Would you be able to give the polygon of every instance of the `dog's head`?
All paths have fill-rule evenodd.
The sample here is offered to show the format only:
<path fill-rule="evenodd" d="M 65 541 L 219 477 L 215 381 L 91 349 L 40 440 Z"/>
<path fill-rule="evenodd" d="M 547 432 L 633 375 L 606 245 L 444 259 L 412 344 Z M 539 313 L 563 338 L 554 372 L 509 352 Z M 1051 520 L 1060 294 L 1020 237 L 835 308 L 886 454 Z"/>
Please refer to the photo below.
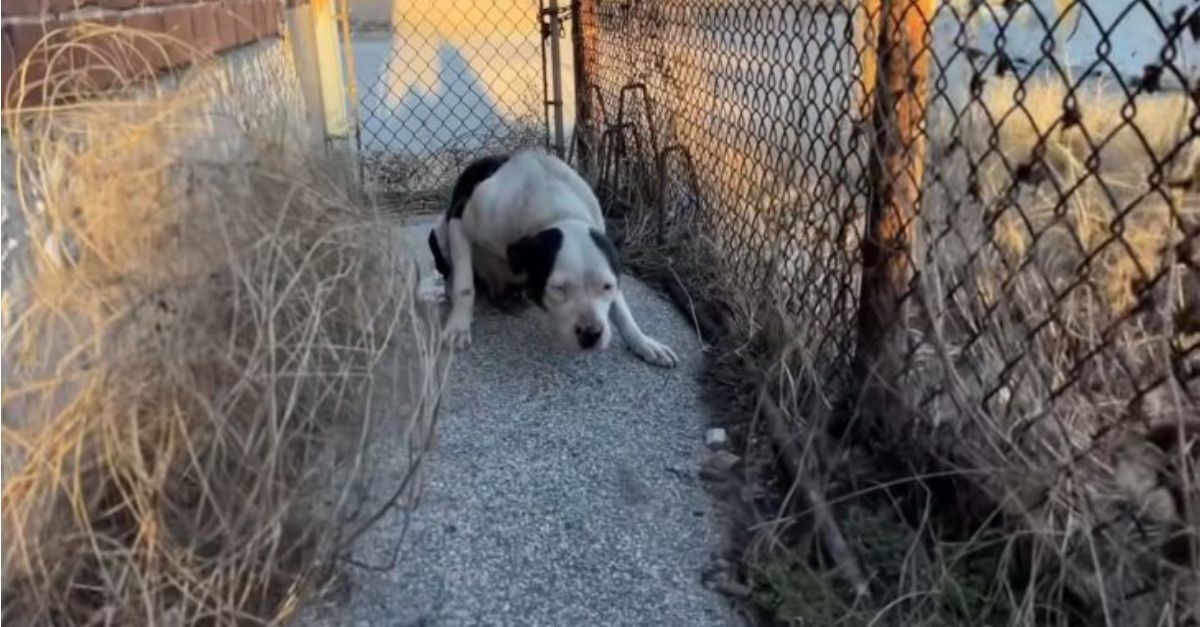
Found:
<path fill-rule="evenodd" d="M 609 312 L 618 294 L 620 267 L 617 252 L 613 244 L 603 233 L 577 222 L 561 223 L 519 240 L 508 247 L 507 254 L 512 271 L 525 277 L 526 289 L 531 300 L 548 313 L 556 339 L 560 344 L 579 350 L 603 350 L 609 345 L 612 335 L 609 322 Z"/>

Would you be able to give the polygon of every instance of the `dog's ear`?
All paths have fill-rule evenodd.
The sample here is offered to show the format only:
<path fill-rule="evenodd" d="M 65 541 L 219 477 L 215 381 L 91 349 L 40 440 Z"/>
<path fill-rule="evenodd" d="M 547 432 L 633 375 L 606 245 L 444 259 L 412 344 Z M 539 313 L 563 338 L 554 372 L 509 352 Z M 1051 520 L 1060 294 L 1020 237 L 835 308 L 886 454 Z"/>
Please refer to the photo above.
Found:
<path fill-rule="evenodd" d="M 524 237 L 509 245 L 507 249 L 507 256 L 510 268 L 515 274 L 538 274 L 541 270 L 548 276 L 562 243 L 563 237 L 562 231 L 556 228 L 550 228 L 539 232 L 533 235 Z"/>
<path fill-rule="evenodd" d="M 622 270 L 622 265 L 619 252 L 617 248 L 612 241 L 604 234 L 594 229 L 589 229 L 589 235 L 594 243 L 604 255 L 607 260 L 614 275 L 620 275 Z"/>
<path fill-rule="evenodd" d="M 546 283 L 552 271 L 563 240 L 563 232 L 556 228 L 550 228 L 531 236 L 524 237 L 508 246 L 506 251 L 510 268 L 514 274 L 525 275 L 528 295 L 537 305 L 542 306 Z"/>

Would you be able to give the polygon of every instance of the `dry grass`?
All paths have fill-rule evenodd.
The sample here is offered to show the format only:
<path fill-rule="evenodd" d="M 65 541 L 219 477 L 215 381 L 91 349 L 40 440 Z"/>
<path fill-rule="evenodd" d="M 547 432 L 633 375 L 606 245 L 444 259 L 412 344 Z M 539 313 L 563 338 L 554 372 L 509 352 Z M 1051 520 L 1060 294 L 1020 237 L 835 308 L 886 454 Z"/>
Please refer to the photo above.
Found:
<path fill-rule="evenodd" d="M 797 625 L 1138 624 L 1179 625 L 1200 614 L 1195 588 L 1200 504 L 1197 458 L 1197 283 L 1200 225 L 1200 199 L 1195 182 L 1200 149 L 1189 128 L 1197 105 L 1185 94 L 1142 94 L 1134 111 L 1111 85 L 1088 83 L 1070 99 L 1062 81 L 1032 80 L 1019 91 L 1014 81 L 990 78 L 982 99 L 951 115 L 936 109 L 927 122 L 931 140 L 918 240 L 919 288 L 908 303 L 906 372 L 886 382 L 888 402 L 857 409 L 884 419 L 884 439 L 868 450 L 829 435 L 829 420 L 844 425 L 844 351 L 854 320 L 841 315 L 837 287 L 858 274 L 844 265 L 824 215 L 844 206 L 836 191 L 812 189 L 793 228 L 805 252 L 794 258 L 788 230 L 772 229 L 773 238 L 757 235 L 757 224 L 806 201 L 772 193 L 779 205 L 758 206 L 759 195 L 732 187 L 694 190 L 709 204 L 693 214 L 668 212 L 668 245 L 653 245 L 655 207 L 633 208 L 627 238 L 635 267 L 686 286 L 682 304 L 699 319 L 716 319 L 729 333 L 714 346 L 711 376 L 747 457 L 753 493 L 742 575 L 772 619 Z M 871 599 L 855 599 L 823 549 L 808 509 L 797 505 L 796 484 L 779 484 L 774 452 L 767 449 L 753 398 L 764 387 L 792 419 L 804 466 L 822 486 L 871 581 Z M 751 184 L 761 175 L 699 140 L 698 169 Z M 690 188 L 676 176 L 667 189 Z M 742 248 L 744 241 L 762 241 L 761 249 Z M 681 207 L 680 198 L 665 198 L 667 208 Z M 795 265 L 792 275 L 774 266 Z"/>
<path fill-rule="evenodd" d="M 1054 259 L 1053 263 L 1078 265 L 1078 256 L 1100 253 L 1088 271 L 1107 307 L 1122 312 L 1135 304 L 1134 286 L 1164 264 L 1164 258 L 1183 238 L 1184 225 L 1200 225 L 1200 202 L 1192 195 L 1168 188 L 1167 183 L 1191 178 L 1200 164 L 1200 150 L 1189 137 L 1189 122 L 1196 114 L 1196 104 L 1187 94 L 1142 95 L 1127 113 L 1126 100 L 1113 85 L 1093 80 L 1072 94 L 1079 123 L 1069 124 L 1063 107 L 1069 96 L 1065 82 L 1055 79 L 1033 80 L 1022 88 L 1010 78 L 991 87 L 982 101 L 969 112 L 975 145 L 967 148 L 979 163 L 980 196 L 985 210 L 1000 211 L 993 239 L 1011 260 L 1057 252 L 1072 259 Z M 1017 199 L 1020 209 L 1007 210 L 999 204 L 1013 185 L 1014 170 L 1032 161 L 1036 150 L 1041 152 L 1044 165 L 1030 176 L 1048 179 L 1021 191 Z M 998 150 L 989 151 L 985 145 L 994 127 Z M 1162 164 L 1162 181 L 1154 183 L 1155 163 Z M 1031 241 L 1046 232 L 1056 239 L 1045 243 Z M 1117 245 L 1108 245 L 1117 236 Z"/>
<path fill-rule="evenodd" d="M 922 285 L 911 309 L 912 368 L 898 387 L 921 416 L 923 447 L 966 474 L 1041 544 L 1039 550 L 1056 558 L 1058 575 L 1105 624 L 1180 624 L 1197 613 L 1194 538 L 1198 528 L 1194 437 L 1200 392 L 1193 373 L 1198 337 L 1194 324 L 1196 253 L 1193 243 L 1200 227 L 1200 202 L 1194 183 L 1200 148 L 1188 127 L 1197 107 L 1185 94 L 1141 94 L 1131 109 L 1115 86 L 1092 82 L 1071 94 L 1061 80 L 1034 80 L 1020 87 L 1013 81 L 999 81 L 959 116 L 959 123 L 931 147 L 939 182 L 927 185 L 922 211 Z"/>
<path fill-rule="evenodd" d="M 49 95 L 49 105 L 6 108 L 6 128 L 14 159 L 26 244 L 5 260 L 19 279 L 6 285 L 4 339 L 4 619 L 20 624 L 249 624 L 281 622 L 322 585 L 339 556 L 375 512 L 360 511 L 354 487 L 365 476 L 379 391 L 401 387 L 400 412 L 414 457 L 430 428 L 442 378 L 440 348 L 414 308 L 411 266 L 388 236 L 390 230 L 327 165 L 294 142 L 238 115 L 249 96 L 232 90 L 220 62 L 201 61 L 168 93 L 149 83 L 155 56 L 176 43 L 90 26 L 48 39 L 48 58 L 60 60 L 93 54 L 92 63 L 51 62 L 48 81 L 20 85 Z M 410 366 L 407 373 L 383 367 L 396 359 Z M 98 84 L 96 66 L 115 68 Z"/>
<path fill-rule="evenodd" d="M 369 150 L 363 153 L 362 173 L 367 190 L 377 196 L 380 203 L 393 212 L 406 214 L 435 213 L 441 210 L 457 176 L 471 161 L 480 157 L 482 152 L 489 151 L 497 153 L 511 152 L 539 144 L 544 138 L 544 130 L 540 122 L 528 118 L 514 120 L 499 128 L 484 132 L 467 133 L 444 142 L 440 148 L 433 150 L 420 146 L 411 147 L 415 152 L 397 151 L 390 149 Z M 365 139 L 368 144 L 374 143 L 371 129 L 365 129 Z M 391 112 L 382 112 L 379 116 L 390 116 Z M 376 112 L 365 112 L 369 118 Z"/>
<path fill-rule="evenodd" d="M 991 52 L 1015 52 L 1041 40 L 1047 55 L 1071 52 L 1064 40 L 1079 23 L 1104 30 L 1107 17 L 1071 9 L 1070 3 L 953 2 L 938 5 L 928 50 L 938 57 L 923 131 L 929 136 L 913 260 L 919 281 L 907 295 L 896 356 L 904 371 L 884 373 L 869 400 L 843 386 L 855 345 L 864 212 L 881 181 L 868 181 L 873 130 L 861 124 L 862 85 L 874 86 L 861 38 L 865 4 L 854 4 L 850 25 L 807 2 L 793 8 L 796 27 L 762 7 L 677 13 L 657 6 L 603 17 L 593 48 L 593 80 L 612 111 L 622 88 L 644 83 L 653 100 L 655 120 L 643 122 L 640 114 L 606 122 L 638 125 L 629 137 L 658 137 L 657 148 L 680 144 L 696 163 L 696 185 L 667 174 L 667 186 L 702 198 L 696 221 L 677 211 L 679 198 L 650 199 L 635 215 L 664 211 L 677 230 L 667 247 L 647 247 L 648 265 L 686 285 L 685 306 L 726 320 L 730 336 L 714 349 L 715 374 L 749 443 L 757 436 L 755 397 L 764 386 L 792 420 L 795 437 L 876 579 L 871 604 L 841 596 L 815 547 L 806 512 L 781 507 L 752 521 L 762 537 L 748 550 L 749 578 L 779 618 L 798 624 L 1180 624 L 1200 619 L 1200 599 L 1195 593 L 1200 528 L 1196 433 L 1200 431 L 1200 197 L 1196 94 L 1108 84 L 1053 76 L 1068 60 L 1037 59 L 1025 84 L 1001 76 Z M 1190 50 L 1173 34 L 1159 58 L 1164 89 Z M 1099 71 L 1116 71 L 1127 62 L 1114 39 L 1097 48 Z M 833 441 L 845 431 L 825 429 L 831 416 L 836 427 L 871 422 L 881 427 L 868 438 Z M 1155 11 L 1165 31 L 1174 17 L 1148 6 L 1132 6 L 1114 35 Z M 991 571 L 963 577 L 960 565 L 981 552 Z M 656 176 L 654 161 L 628 151 L 629 170 Z M 895 528 L 899 551 L 880 550 L 879 527 Z M 869 525 L 851 525 L 849 506 L 873 513 Z M 763 483 L 790 496 L 799 484 L 773 485 L 769 470 Z M 1164 42 L 1158 28 L 1149 27 L 1145 42 Z"/>

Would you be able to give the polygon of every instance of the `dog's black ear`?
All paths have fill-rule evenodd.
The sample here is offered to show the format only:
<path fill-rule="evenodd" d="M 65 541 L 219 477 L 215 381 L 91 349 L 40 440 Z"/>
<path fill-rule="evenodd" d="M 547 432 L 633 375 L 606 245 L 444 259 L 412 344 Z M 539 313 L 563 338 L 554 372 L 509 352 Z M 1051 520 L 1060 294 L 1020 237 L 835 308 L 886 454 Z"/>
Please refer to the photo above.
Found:
<path fill-rule="evenodd" d="M 436 230 L 431 230 L 428 240 L 429 247 L 433 257 L 436 270 L 442 275 L 443 279 L 449 279 L 451 274 L 451 267 L 447 258 L 443 255 L 437 242 L 436 234 Z"/>
<path fill-rule="evenodd" d="M 542 306 L 546 283 L 552 271 L 563 240 L 563 232 L 555 227 L 530 236 L 524 237 L 508 246 L 506 255 L 513 274 L 526 275 L 526 288 L 531 299 L 538 305 Z"/>
<path fill-rule="evenodd" d="M 524 237 L 509 245 L 507 249 L 508 262 L 512 271 L 518 274 L 529 274 L 544 269 L 548 275 L 563 241 L 563 235 L 560 229 L 550 228 L 539 232 L 533 235 Z"/>
<path fill-rule="evenodd" d="M 622 271 L 622 265 L 619 252 L 613 242 L 604 234 L 594 229 L 589 229 L 589 234 L 592 240 L 595 244 L 605 256 L 614 274 L 619 276 Z"/>

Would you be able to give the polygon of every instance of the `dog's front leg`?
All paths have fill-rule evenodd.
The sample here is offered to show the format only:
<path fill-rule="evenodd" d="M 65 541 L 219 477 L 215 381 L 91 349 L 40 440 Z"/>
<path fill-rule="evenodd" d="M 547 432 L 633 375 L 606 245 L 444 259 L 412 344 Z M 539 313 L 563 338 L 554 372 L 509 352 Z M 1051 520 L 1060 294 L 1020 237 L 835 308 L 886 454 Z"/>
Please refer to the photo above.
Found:
<path fill-rule="evenodd" d="M 613 314 L 614 322 L 626 345 L 640 358 L 652 364 L 665 367 L 675 367 L 680 361 L 672 349 L 642 332 L 634 319 L 624 296 L 622 292 L 618 291 L 613 307 Z"/>
<path fill-rule="evenodd" d="M 445 326 L 446 335 L 456 349 L 466 348 L 471 343 L 471 328 L 475 294 L 471 245 L 464 232 L 461 219 L 449 219 L 447 229 L 452 261 L 451 289 L 451 310 Z"/>

